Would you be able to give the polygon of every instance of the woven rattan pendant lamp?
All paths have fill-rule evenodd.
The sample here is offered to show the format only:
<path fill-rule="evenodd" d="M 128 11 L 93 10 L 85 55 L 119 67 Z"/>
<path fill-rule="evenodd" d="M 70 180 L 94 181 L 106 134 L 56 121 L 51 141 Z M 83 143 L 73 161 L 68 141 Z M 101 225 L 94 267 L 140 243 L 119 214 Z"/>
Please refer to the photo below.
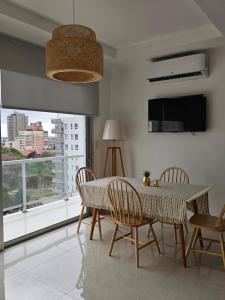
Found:
<path fill-rule="evenodd" d="M 46 73 L 49 78 L 56 80 L 73 83 L 87 83 L 101 80 L 103 76 L 103 50 L 101 45 L 96 40 L 96 33 L 91 29 L 82 25 L 75 24 L 75 2 L 73 1 L 73 24 L 59 26 L 52 31 L 52 39 L 46 44 Z"/>

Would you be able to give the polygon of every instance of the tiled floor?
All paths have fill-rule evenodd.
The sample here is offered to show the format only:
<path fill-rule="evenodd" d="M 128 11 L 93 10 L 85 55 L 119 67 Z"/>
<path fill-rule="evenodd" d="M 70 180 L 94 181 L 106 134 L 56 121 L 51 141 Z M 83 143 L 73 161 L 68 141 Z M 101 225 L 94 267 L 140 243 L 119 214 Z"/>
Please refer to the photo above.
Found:
<path fill-rule="evenodd" d="M 1 300 L 69 300 L 73 299 L 98 300 L 141 300 L 145 299 L 164 300 L 196 300 L 225 300 L 225 273 L 221 259 L 217 257 L 211 257 L 191 254 L 188 263 L 188 268 L 184 269 L 181 264 L 179 245 L 175 247 L 173 239 L 173 231 L 171 226 L 164 225 L 163 233 L 159 224 L 154 224 L 163 254 L 159 255 L 154 245 L 141 249 L 140 258 L 141 269 L 136 269 L 134 261 L 134 250 L 130 242 L 122 241 L 116 243 L 112 257 L 108 257 L 107 253 L 112 231 L 112 224 L 110 220 L 103 220 L 103 241 L 99 241 L 97 231 L 93 241 L 88 240 L 88 226 L 83 224 L 80 236 L 75 233 L 77 224 L 71 225 L 10 248 L 0 255 L 1 272 L 0 277 Z M 141 233 L 142 238 L 146 237 L 147 227 Z"/>
<path fill-rule="evenodd" d="M 4 216 L 4 238 L 5 242 L 6 242 L 19 237 L 27 234 L 44 228 L 55 224 L 69 219 L 79 215 L 81 208 L 81 202 L 79 195 L 72 197 L 68 201 L 60 200 L 30 209 L 25 213 L 21 211 L 16 213 L 9 214 Z"/>

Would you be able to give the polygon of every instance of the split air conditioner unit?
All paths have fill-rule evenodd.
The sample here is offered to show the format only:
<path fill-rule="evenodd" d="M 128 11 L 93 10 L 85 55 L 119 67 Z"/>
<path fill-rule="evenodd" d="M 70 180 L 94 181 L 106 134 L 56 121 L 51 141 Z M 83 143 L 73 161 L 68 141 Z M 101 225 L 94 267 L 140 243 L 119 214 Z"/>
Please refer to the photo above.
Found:
<path fill-rule="evenodd" d="M 172 81 L 177 80 L 186 80 L 191 79 L 204 78 L 208 77 L 208 58 L 206 54 L 200 53 L 202 54 L 197 54 L 180 57 L 174 58 L 169 59 L 155 62 L 151 64 L 148 79 L 152 83 L 159 83 Z"/>

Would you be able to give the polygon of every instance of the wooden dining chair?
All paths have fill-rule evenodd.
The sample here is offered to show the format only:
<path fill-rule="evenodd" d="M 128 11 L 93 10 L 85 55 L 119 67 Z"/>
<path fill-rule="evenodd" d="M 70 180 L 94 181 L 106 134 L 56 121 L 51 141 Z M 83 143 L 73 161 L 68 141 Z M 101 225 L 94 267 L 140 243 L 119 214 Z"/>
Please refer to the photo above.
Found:
<path fill-rule="evenodd" d="M 86 167 L 83 167 L 79 169 L 76 174 L 76 180 L 75 178 L 77 188 L 81 198 L 81 204 L 82 206 L 80 214 L 79 219 L 77 230 L 77 234 L 78 234 L 80 229 L 81 223 L 84 223 L 90 225 L 90 224 L 84 222 L 83 219 L 84 210 L 85 206 L 83 203 L 83 195 L 82 184 L 89 181 L 96 180 L 96 177 L 93 171 L 90 169 Z M 99 233 L 100 239 L 102 239 L 101 224 L 101 219 L 102 219 L 100 215 L 99 210 L 97 210 L 97 218 Z"/>
<path fill-rule="evenodd" d="M 171 166 L 163 171 L 160 176 L 159 180 L 161 181 L 173 183 L 188 184 L 189 184 L 189 177 L 186 171 L 179 167 Z"/>
<path fill-rule="evenodd" d="M 159 253 L 160 253 L 160 249 L 152 224 L 154 220 L 150 218 L 143 217 L 142 211 L 142 207 L 140 197 L 138 193 L 134 187 L 130 183 L 123 179 L 116 178 L 110 181 L 108 185 L 107 191 L 111 206 L 111 212 L 115 225 L 114 233 L 113 234 L 109 251 L 109 256 L 111 256 L 113 248 L 115 242 L 121 239 L 125 239 L 131 241 L 135 246 L 136 262 L 136 266 L 139 267 L 139 250 L 145 247 L 150 244 L 155 243 L 157 247 Z M 153 239 L 145 243 L 139 241 L 138 232 L 139 227 L 147 224 L 149 224 L 152 233 Z M 122 236 L 116 237 L 118 232 L 119 226 L 123 226 L 127 227 L 131 230 Z M 133 232 L 135 233 L 135 237 L 133 237 Z"/>
<path fill-rule="evenodd" d="M 163 171 L 160 176 L 159 181 L 162 181 L 170 183 L 189 184 L 189 177 L 186 171 L 185 172 L 182 168 L 174 166 L 171 166 Z M 175 242 L 177 245 L 177 235 L 178 225 L 174 223 L 166 222 L 161 222 L 163 228 L 163 223 L 170 224 L 174 226 L 174 236 Z M 187 224 L 185 222 L 185 228 L 188 233 L 188 231 Z"/>
<path fill-rule="evenodd" d="M 187 258 L 191 250 L 196 252 L 203 253 L 211 255 L 218 256 L 222 257 L 224 266 L 225 269 L 225 250 L 224 237 L 223 235 L 225 231 L 225 217 L 224 219 L 225 211 L 225 204 L 222 209 L 219 217 L 208 215 L 200 214 L 192 216 L 189 221 L 193 226 L 194 227 L 192 235 L 190 240 L 186 249 L 186 258 Z M 219 235 L 219 240 L 212 239 L 208 238 L 204 238 L 199 236 L 200 229 L 204 229 L 215 233 Z M 204 249 L 195 249 L 197 239 L 205 240 L 209 242 L 208 246 Z M 209 251 L 210 247 L 211 247 L 212 243 L 220 243 L 221 249 L 221 253 Z"/>

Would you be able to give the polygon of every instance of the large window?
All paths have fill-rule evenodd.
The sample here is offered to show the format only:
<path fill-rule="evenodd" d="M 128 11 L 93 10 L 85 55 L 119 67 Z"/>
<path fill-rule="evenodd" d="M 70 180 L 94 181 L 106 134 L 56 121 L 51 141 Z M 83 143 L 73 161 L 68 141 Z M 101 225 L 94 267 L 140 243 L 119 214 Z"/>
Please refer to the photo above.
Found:
<path fill-rule="evenodd" d="M 66 220 L 79 215 L 81 202 L 76 190 L 75 181 L 76 172 L 80 166 L 86 166 L 86 118 L 82 116 L 43 112 L 2 109 L 1 114 L 2 157 L 3 187 L 4 233 L 5 241 L 11 240 L 20 236 Z M 77 144 L 74 146 L 74 136 Z M 77 127 L 72 125 L 77 123 Z"/>

